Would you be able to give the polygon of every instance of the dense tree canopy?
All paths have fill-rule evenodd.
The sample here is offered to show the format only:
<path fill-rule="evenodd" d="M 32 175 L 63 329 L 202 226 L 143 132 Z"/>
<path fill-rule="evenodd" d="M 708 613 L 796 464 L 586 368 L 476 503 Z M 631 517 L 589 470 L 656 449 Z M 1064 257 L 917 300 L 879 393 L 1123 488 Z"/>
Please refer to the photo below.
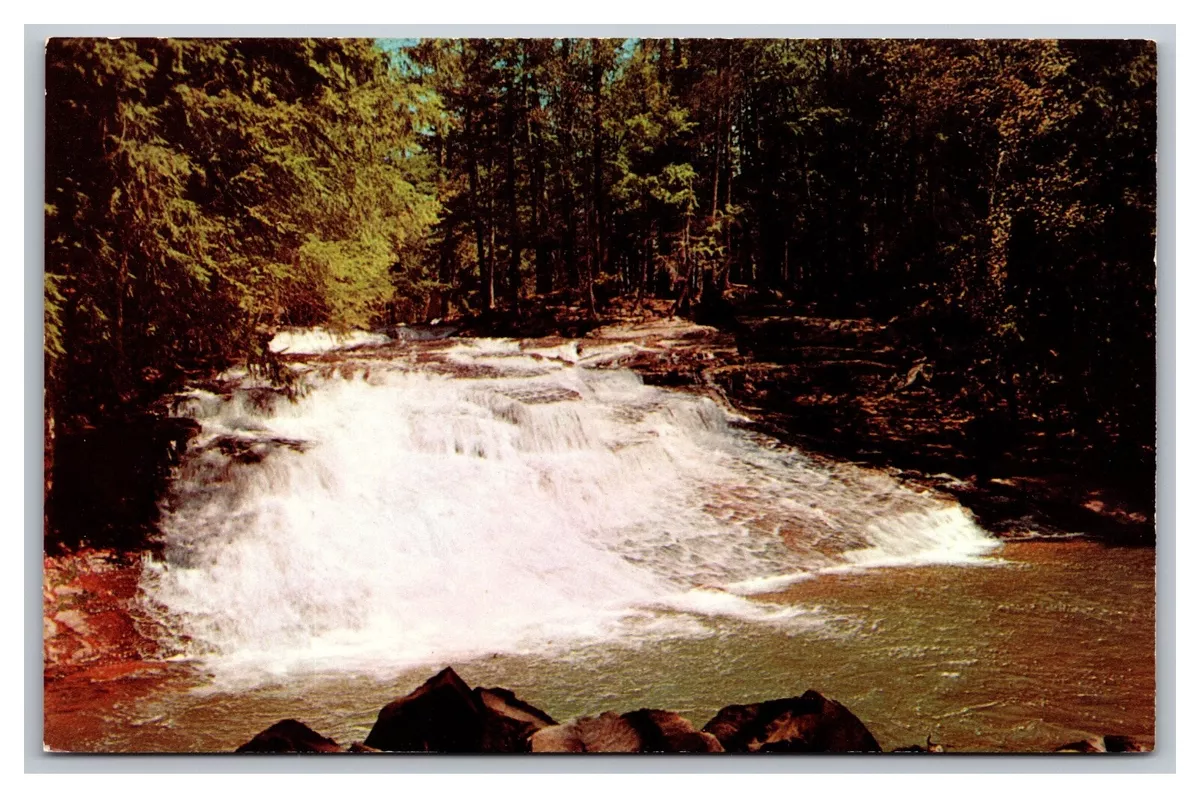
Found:
<path fill-rule="evenodd" d="M 339 327 L 372 324 L 395 294 L 390 275 L 399 253 L 418 248 L 437 212 L 419 140 L 437 103 L 399 75 L 381 51 L 365 41 L 245 40 L 51 40 L 47 53 L 47 347 L 49 374 L 68 412 L 128 401 L 165 374 L 256 351 L 264 325 L 328 323 Z"/>
<path fill-rule="evenodd" d="M 816 314 L 901 316 L 936 334 L 931 353 L 963 375 L 977 403 L 998 403 L 1143 443 L 1153 440 L 1156 67 L 1153 43 L 1120 41 L 992 41 L 602 40 L 429 40 L 390 46 L 411 80 L 440 97 L 445 116 L 427 146 L 436 157 L 443 208 L 429 251 L 426 314 L 526 305 L 552 292 L 565 292 L 590 308 L 616 295 L 669 298 L 683 311 L 736 287 L 791 298 Z"/>

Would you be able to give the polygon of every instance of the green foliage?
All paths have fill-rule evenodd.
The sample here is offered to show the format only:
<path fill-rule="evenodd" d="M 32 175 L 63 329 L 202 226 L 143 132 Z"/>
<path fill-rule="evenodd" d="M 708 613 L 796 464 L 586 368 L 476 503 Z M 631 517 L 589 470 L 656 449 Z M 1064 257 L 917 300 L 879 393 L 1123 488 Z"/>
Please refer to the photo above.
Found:
<path fill-rule="evenodd" d="M 139 397 L 158 377 L 258 353 L 264 332 L 282 324 L 369 325 L 393 298 L 392 269 L 406 249 L 421 247 L 437 212 L 437 200 L 421 182 L 428 168 L 419 145 L 423 131 L 439 116 L 437 104 L 407 81 L 371 41 L 55 39 L 47 47 L 47 354 L 50 376 L 62 380 L 61 399 L 83 414 L 102 412 Z"/>
<path fill-rule="evenodd" d="M 734 284 L 793 300 L 809 312 L 909 318 L 928 327 L 939 370 L 967 374 L 963 393 L 1044 417 L 1094 416 L 1106 435 L 1153 440 L 1156 61 L 1151 43 L 1106 41 L 438 39 L 376 43 L 359 40 L 52 40 L 47 47 L 46 356 L 60 416 L 106 410 L 161 387 L 159 377 L 265 352 L 264 335 L 280 324 L 350 327 L 506 307 L 519 312 L 539 295 L 557 294 L 591 309 L 618 294 L 676 299 L 679 311 Z"/>
<path fill-rule="evenodd" d="M 682 311 L 697 294 L 736 283 L 796 300 L 816 313 L 912 317 L 927 326 L 941 371 L 965 374 L 964 395 L 1034 416 L 1105 415 L 1106 434 L 1152 440 L 1154 217 L 1155 57 L 1149 43 L 1090 41 L 578 40 L 422 41 L 403 51 L 417 81 L 440 98 L 447 116 L 434 135 L 445 214 L 425 271 L 476 308 L 561 289 L 591 307 L 594 291 L 673 297 Z"/>

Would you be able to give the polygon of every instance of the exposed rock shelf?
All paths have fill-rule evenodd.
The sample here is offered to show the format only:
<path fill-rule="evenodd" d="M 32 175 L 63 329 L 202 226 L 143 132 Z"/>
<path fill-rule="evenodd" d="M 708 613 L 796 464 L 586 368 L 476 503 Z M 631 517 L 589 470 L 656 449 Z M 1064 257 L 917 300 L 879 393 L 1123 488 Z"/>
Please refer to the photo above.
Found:
<path fill-rule="evenodd" d="M 724 330 L 673 320 L 611 324 L 593 329 L 580 343 L 585 351 L 589 340 L 633 340 L 645 345 L 610 365 L 636 370 L 649 384 L 714 393 L 746 416 L 749 426 L 812 452 L 889 468 L 904 479 L 949 493 L 976 513 L 990 531 L 1006 537 L 1057 536 L 1065 529 L 1121 543 L 1154 543 L 1152 479 L 1147 497 L 1140 471 L 1119 470 L 1128 477 L 1121 486 L 1087 474 L 1099 455 L 1070 437 L 1027 418 L 1014 421 L 985 408 L 953 400 L 942 383 L 952 379 L 905 342 L 902 332 L 874 320 L 745 315 Z"/>

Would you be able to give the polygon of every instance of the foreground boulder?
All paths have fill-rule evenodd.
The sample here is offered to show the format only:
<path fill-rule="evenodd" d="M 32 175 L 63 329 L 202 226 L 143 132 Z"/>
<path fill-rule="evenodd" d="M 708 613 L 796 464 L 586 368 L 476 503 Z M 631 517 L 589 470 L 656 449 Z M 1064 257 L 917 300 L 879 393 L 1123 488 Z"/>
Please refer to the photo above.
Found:
<path fill-rule="evenodd" d="M 878 742 L 858 718 L 845 707 L 810 689 L 801 696 L 746 705 L 733 705 L 723 708 L 702 730 L 715 736 L 728 752 L 782 752 L 817 753 L 882 752 Z"/>
<path fill-rule="evenodd" d="M 632 725 L 613 712 L 606 712 L 596 717 L 581 717 L 568 724 L 549 727 L 538 731 L 530 737 L 530 750 L 536 753 L 579 753 L 592 752 L 615 753 L 639 753 L 641 742 L 640 737 Z"/>
<path fill-rule="evenodd" d="M 641 752 L 698 753 L 709 753 L 724 752 L 724 748 L 716 737 L 710 733 L 697 731 L 689 720 L 674 712 L 648 709 L 643 709 L 625 714 L 621 717 L 636 729 L 641 739 Z"/>
<path fill-rule="evenodd" d="M 476 753 L 481 750 L 483 727 L 481 711 L 472 691 L 451 668 L 446 668 L 404 697 L 399 698 L 383 708 L 363 744 L 382 751 L 418 751 Z"/>
<path fill-rule="evenodd" d="M 516 698 L 511 691 L 503 689 L 472 689 L 450 668 L 446 668 L 406 696 L 393 701 L 382 709 L 373 728 L 362 744 L 380 751 L 465 753 L 522 752 L 528 749 L 528 739 L 537 730 L 554 724 L 554 720 L 543 712 Z"/>
<path fill-rule="evenodd" d="M 1135 753 L 1150 752 L 1149 748 L 1128 736 L 1112 735 L 1101 736 L 1094 736 L 1064 745 L 1056 749 L 1056 752 L 1079 753 Z"/>
<path fill-rule="evenodd" d="M 237 753 L 339 753 L 345 751 L 334 740 L 321 736 L 306 725 L 294 719 L 286 719 L 271 726 L 237 749 Z"/>
<path fill-rule="evenodd" d="M 543 711 L 517 698 L 512 691 L 501 688 L 477 688 L 474 693 L 483 713 L 483 725 L 482 752 L 526 752 L 529 748 L 529 739 L 537 731 L 557 724 L 555 720 Z"/>
<path fill-rule="evenodd" d="M 685 718 L 673 712 L 649 709 L 643 709 L 621 715 L 609 711 L 595 717 L 581 717 L 568 724 L 548 727 L 537 731 L 529 740 L 530 748 L 534 753 L 707 753 L 724 752 L 720 742 L 712 734 L 699 731 Z"/>

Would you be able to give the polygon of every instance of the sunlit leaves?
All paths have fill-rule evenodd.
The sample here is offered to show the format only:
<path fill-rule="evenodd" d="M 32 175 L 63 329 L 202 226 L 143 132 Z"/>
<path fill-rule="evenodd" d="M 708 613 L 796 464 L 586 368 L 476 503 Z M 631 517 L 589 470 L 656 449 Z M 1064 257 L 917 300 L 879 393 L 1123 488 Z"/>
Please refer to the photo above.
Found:
<path fill-rule="evenodd" d="M 405 247 L 417 247 L 437 213 L 436 198 L 415 184 L 422 169 L 419 132 L 438 118 L 437 103 L 405 81 L 370 40 L 53 40 L 48 47 L 47 199 L 56 210 L 47 214 L 47 353 L 54 378 L 88 378 L 88 389 L 70 394 L 83 403 L 104 401 L 100 394 L 128 396 L 143 365 L 163 373 L 198 362 L 217 362 L 258 348 L 262 329 L 281 324 L 369 325 L 394 295 L 390 272 Z"/>

